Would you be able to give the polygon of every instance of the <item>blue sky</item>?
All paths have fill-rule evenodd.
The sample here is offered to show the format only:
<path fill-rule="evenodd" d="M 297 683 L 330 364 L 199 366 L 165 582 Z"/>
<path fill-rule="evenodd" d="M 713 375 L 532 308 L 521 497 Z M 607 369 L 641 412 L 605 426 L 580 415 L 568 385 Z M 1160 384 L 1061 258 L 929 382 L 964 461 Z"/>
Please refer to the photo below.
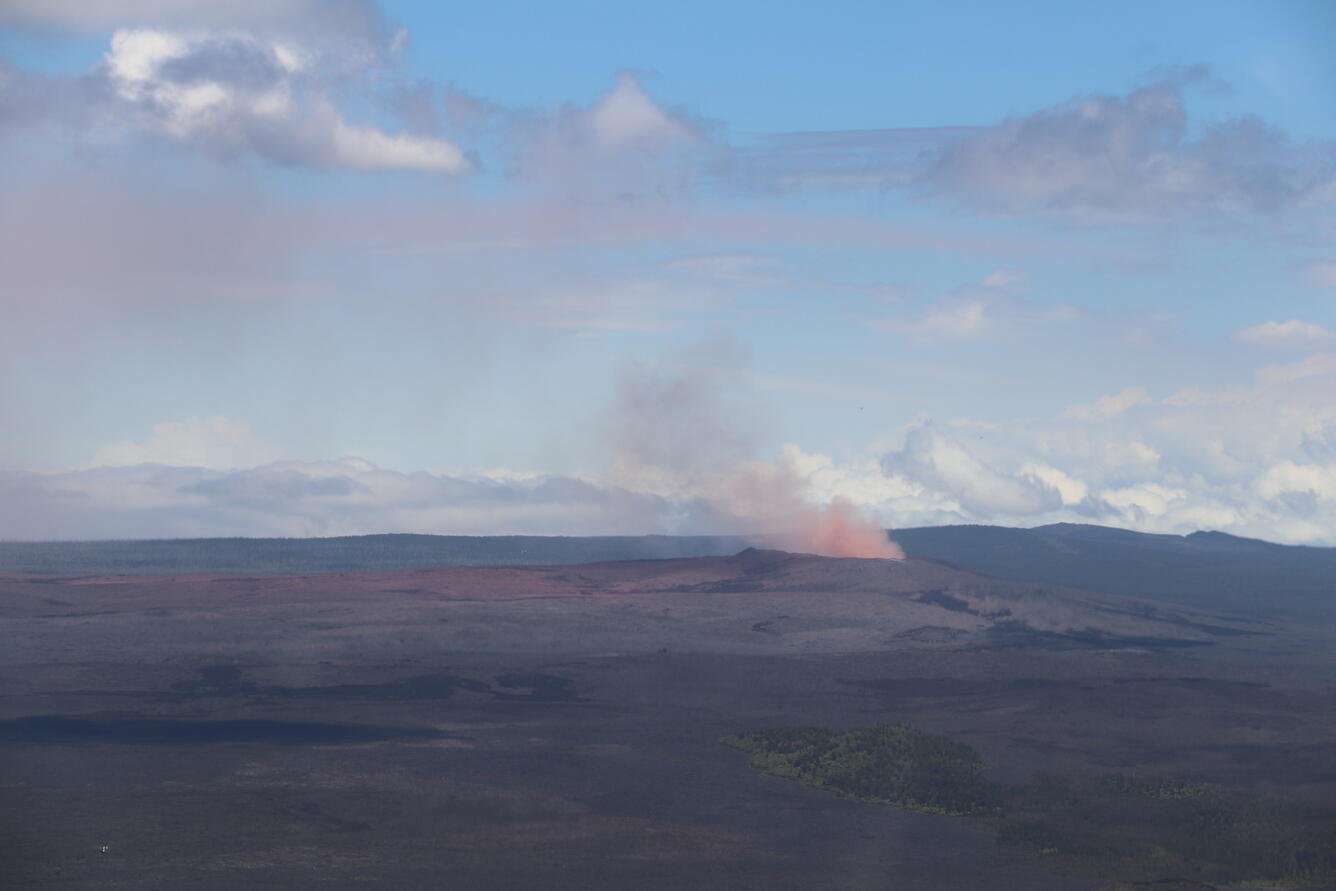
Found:
<path fill-rule="evenodd" d="M 1162 69 L 1207 65 L 1227 85 L 1228 99 L 1205 98 L 1198 113 L 1206 120 L 1241 108 L 1262 112 L 1299 135 L 1331 137 L 1336 126 L 1330 54 L 1325 50 L 1336 13 L 1324 2 L 1138 2 L 1090 6 L 1058 2 L 899 4 L 879 2 L 613 4 L 588 0 L 561 4 L 502 2 L 468 8 L 408 2 L 382 5 L 394 18 L 411 24 L 415 41 L 405 56 L 417 72 L 517 106 L 547 106 L 557 94 L 567 101 L 590 102 L 606 89 L 609 70 L 628 69 L 652 73 L 657 96 L 741 134 L 799 130 L 865 129 L 975 124 L 1052 105 L 1083 92 L 1123 92 Z"/>
<path fill-rule="evenodd" d="M 11 0 L 0 20 L 0 538 L 40 538 L 377 532 L 554 533 L 746 531 L 773 523 L 773 504 L 820 506 L 841 498 L 884 525 L 1079 521 L 1179 533 L 1207 527 L 1287 542 L 1336 544 L 1336 61 L 1336 10 L 1329 3 L 911 4 L 445 4 L 356 0 L 222 2 Z M 736 494 L 761 476 L 785 491 L 759 507 Z"/>

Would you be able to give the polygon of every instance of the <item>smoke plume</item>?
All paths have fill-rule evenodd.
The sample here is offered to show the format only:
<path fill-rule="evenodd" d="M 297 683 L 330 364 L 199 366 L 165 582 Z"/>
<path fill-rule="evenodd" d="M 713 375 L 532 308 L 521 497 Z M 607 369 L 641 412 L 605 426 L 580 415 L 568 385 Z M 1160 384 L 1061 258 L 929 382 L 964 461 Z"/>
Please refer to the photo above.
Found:
<path fill-rule="evenodd" d="M 806 479 L 785 459 L 763 460 L 763 447 L 768 437 L 765 422 L 745 373 L 746 356 L 736 343 L 718 338 L 651 364 L 629 363 L 619 379 L 616 404 L 608 423 L 613 449 L 612 478 L 629 490 L 652 493 L 691 505 L 716 530 L 752 535 L 770 546 L 827 556 L 902 559 L 904 554 L 878 525 L 848 499 L 838 497 L 821 504 Z"/>

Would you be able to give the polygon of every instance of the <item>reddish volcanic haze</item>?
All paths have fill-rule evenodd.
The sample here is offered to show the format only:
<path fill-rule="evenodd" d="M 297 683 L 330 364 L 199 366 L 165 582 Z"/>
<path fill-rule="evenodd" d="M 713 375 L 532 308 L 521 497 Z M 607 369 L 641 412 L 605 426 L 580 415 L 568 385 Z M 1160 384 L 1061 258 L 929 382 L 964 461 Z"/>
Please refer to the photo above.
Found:
<path fill-rule="evenodd" d="M 903 559 L 905 555 L 878 524 L 847 498 L 837 497 L 823 504 L 810 481 L 787 455 L 768 461 L 763 446 L 768 426 L 760 416 L 759 401 L 745 371 L 746 358 L 738 344 L 726 338 L 707 342 L 652 363 L 629 363 L 619 378 L 618 397 L 607 416 L 606 428 L 612 453 L 611 477 L 626 489 L 659 491 L 701 507 L 710 517 L 712 530 L 757 536 L 757 544 L 831 557 Z"/>
<path fill-rule="evenodd" d="M 824 506 L 812 507 L 793 519 L 795 528 L 792 534 L 783 537 L 787 549 L 808 552 L 830 557 L 904 559 L 905 555 L 900 547 L 888 539 L 886 531 L 873 522 L 848 500 L 837 497 Z"/>

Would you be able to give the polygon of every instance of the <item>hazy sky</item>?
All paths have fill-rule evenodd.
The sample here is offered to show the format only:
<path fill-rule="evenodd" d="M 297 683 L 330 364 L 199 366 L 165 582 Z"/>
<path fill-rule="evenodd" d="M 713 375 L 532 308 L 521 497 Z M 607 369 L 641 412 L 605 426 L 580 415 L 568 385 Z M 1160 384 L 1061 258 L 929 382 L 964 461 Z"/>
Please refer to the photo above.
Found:
<path fill-rule="evenodd" d="M 586 533 L 734 531 L 740 523 L 712 494 L 736 467 L 782 468 L 819 500 L 842 495 L 887 524 L 1093 522 L 1168 533 L 1210 528 L 1286 542 L 1336 544 L 1336 4 L 1324 2 L 1026 3 L 442 3 L 327 0 L 0 0 L 0 538 L 332 534 L 381 531 Z"/>

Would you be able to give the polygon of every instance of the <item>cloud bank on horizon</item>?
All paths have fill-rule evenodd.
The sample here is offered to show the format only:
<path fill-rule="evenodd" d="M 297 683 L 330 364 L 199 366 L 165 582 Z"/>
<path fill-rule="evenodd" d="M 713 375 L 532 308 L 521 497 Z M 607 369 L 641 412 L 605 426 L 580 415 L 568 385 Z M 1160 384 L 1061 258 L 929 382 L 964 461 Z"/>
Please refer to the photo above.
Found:
<path fill-rule="evenodd" d="M 771 17 L 763 39 L 743 12 L 718 13 L 713 38 L 673 35 L 693 9 L 644 10 L 640 22 L 579 4 L 558 17 L 503 8 L 443 16 L 434 4 L 361 0 L 10 2 L 0 9 L 0 539 L 415 532 L 583 534 L 744 532 L 833 500 L 882 524 L 1091 522 L 1174 533 L 1208 528 L 1285 542 L 1336 545 L 1336 128 L 1320 36 L 1336 25 L 1319 4 L 1252 12 L 1183 4 L 1147 46 L 1138 3 L 1096 36 L 1062 13 L 1034 33 L 1006 24 L 1022 64 L 989 69 L 993 43 L 961 37 L 973 63 L 951 57 L 959 16 L 944 8 L 900 34 L 889 9 L 856 33 L 814 13 Z M 721 366 L 699 344 L 732 343 L 752 359 Z M 687 355 L 698 364 L 674 384 L 654 375 Z M 654 410 L 608 417 L 638 392 Z M 748 72 L 781 56 L 791 64 L 765 80 Z"/>

